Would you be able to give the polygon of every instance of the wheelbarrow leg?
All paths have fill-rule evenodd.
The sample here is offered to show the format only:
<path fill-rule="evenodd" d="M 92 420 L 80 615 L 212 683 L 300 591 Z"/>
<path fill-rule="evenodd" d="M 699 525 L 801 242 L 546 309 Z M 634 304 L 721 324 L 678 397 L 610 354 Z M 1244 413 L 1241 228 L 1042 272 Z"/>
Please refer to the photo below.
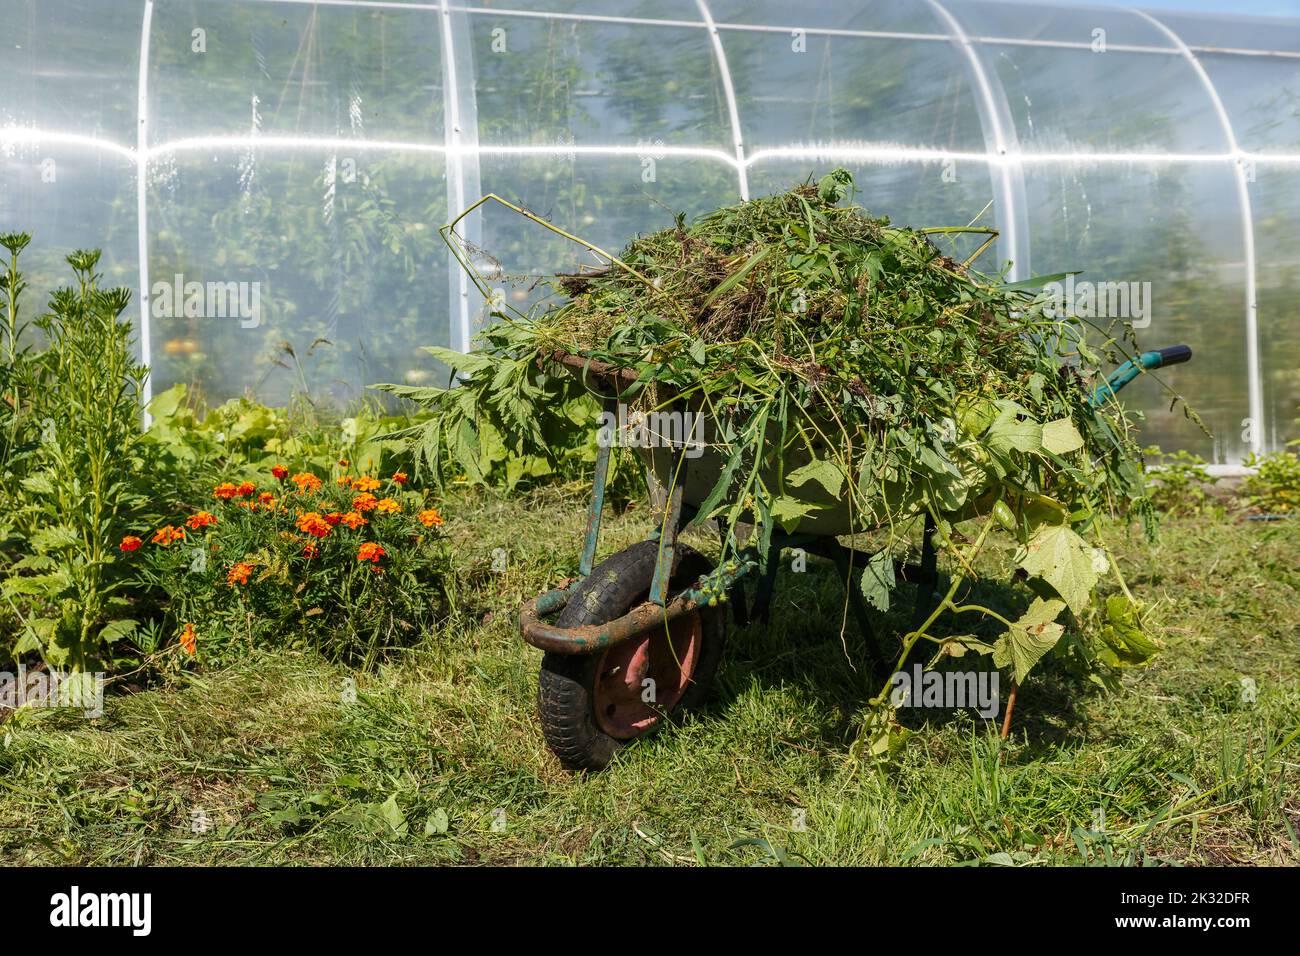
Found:
<path fill-rule="evenodd" d="M 770 608 L 775 586 L 775 580 L 780 566 L 781 554 L 781 546 L 774 540 L 770 545 L 767 554 L 763 557 L 762 573 L 757 585 L 752 615 L 756 619 L 765 624 L 770 621 Z"/>
<path fill-rule="evenodd" d="M 667 497 L 662 523 L 658 529 L 658 549 L 657 560 L 649 595 L 650 602 L 661 606 L 665 605 L 674 564 L 677 537 L 683 522 L 683 490 L 686 480 L 689 461 L 679 450 L 673 454 L 672 485 L 666 489 Z"/>
<path fill-rule="evenodd" d="M 919 626 L 931 612 L 931 604 L 936 590 L 937 580 L 937 556 L 933 538 L 936 528 L 933 516 L 927 512 L 925 519 L 920 571 L 911 625 L 913 629 Z"/>
<path fill-rule="evenodd" d="M 580 577 L 585 578 L 592 572 L 597 547 L 609 467 L 611 448 L 614 443 L 615 436 L 611 433 L 606 440 L 598 442 L 598 448 L 592 492 L 587 515 L 586 532 L 579 568 Z M 619 401 L 615 396 L 604 400 L 602 410 L 617 419 Z"/>
<path fill-rule="evenodd" d="M 750 614 L 744 582 L 742 578 L 735 582 L 728 590 L 728 599 L 732 606 L 733 618 L 737 627 L 746 627 L 750 622 Z M 722 543 L 722 551 L 724 559 L 727 554 L 731 554 L 736 561 L 741 559 L 741 550 L 734 534 L 728 531 L 721 519 L 716 524 Z"/>

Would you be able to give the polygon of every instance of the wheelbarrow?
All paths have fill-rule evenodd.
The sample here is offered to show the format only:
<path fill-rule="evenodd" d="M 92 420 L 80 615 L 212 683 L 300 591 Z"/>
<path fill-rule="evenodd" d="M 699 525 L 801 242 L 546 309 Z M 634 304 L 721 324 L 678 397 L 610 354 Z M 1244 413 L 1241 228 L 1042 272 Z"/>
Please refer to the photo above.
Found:
<path fill-rule="evenodd" d="M 766 551 L 732 542 L 735 558 L 718 569 L 702 554 L 679 540 L 682 530 L 693 522 L 725 467 L 721 456 L 707 441 L 694 446 L 682 432 L 679 441 L 636 448 L 657 504 L 655 526 L 645 539 L 595 564 L 613 440 L 599 443 L 578 578 L 567 586 L 545 592 L 521 608 L 520 630 L 525 642 L 544 651 L 539 674 L 538 711 L 545 742 L 565 767 L 573 771 L 601 771 L 627 744 L 687 715 L 704 701 L 722 656 L 727 630 L 725 607 L 730 604 L 737 627 L 768 620 L 782 550 L 795 547 L 829 560 L 837 567 L 857 624 L 871 646 L 875 636 L 863 599 L 850 578 L 854 568 L 865 568 L 873 555 L 842 544 L 837 537 L 868 529 L 856 526 L 847 501 L 827 499 L 792 532 L 774 528 Z M 557 351 L 551 361 L 603 395 L 603 421 L 619 420 L 620 404 L 636 390 L 637 372 Z M 919 563 L 894 562 L 897 578 L 919 588 L 913 618 L 918 623 L 929 615 L 937 582 L 934 518 L 926 514 Z M 1094 406 L 1103 403 L 1144 371 L 1189 361 L 1192 352 L 1186 345 L 1146 352 L 1115 369 L 1091 396 Z M 803 462 L 789 461 L 787 471 Z"/>

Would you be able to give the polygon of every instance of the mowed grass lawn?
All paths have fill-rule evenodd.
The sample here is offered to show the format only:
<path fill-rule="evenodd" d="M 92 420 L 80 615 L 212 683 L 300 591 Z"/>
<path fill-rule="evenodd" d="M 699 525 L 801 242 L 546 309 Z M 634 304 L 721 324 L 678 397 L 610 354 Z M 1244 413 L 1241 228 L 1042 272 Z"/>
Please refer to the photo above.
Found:
<path fill-rule="evenodd" d="M 539 654 L 516 637 L 519 602 L 575 572 L 583 519 L 581 493 L 542 491 L 514 501 L 468 497 L 447 504 L 458 572 L 459 612 L 444 628 L 374 672 L 356 673 L 293 650 L 261 653 L 228 670 L 202 670 L 138 693 L 109 695 L 104 717 L 92 721 L 57 711 L 24 711 L 0 727 L 0 864 L 716 864 L 802 862 L 817 864 L 1280 864 L 1300 862 L 1300 742 L 1283 746 L 1300 718 L 1300 525 L 1205 518 L 1166 521 L 1155 545 L 1117 527 L 1110 534 L 1136 595 L 1149 604 L 1165 650 L 1151 667 L 1127 674 L 1115 695 L 1049 667 L 1021 688 L 1011 740 L 999 742 L 996 726 L 964 712 L 908 712 L 904 721 L 916 731 L 898 760 L 883 770 L 857 764 L 848 756 L 863 704 L 880 687 L 851 623 L 842 638 L 843 594 L 831 568 L 811 558 L 807 573 L 785 575 L 770 625 L 733 632 L 709 707 L 693 721 L 632 747 L 605 774 L 584 778 L 566 774 L 545 749 L 533 712 Z M 987 577 L 975 594 L 983 603 L 1019 609 L 1029 593 L 1005 582 L 1005 551 L 982 560 Z M 639 539 L 648 525 L 643 509 L 607 519 L 604 554 Z M 878 630 L 897 634 L 909 611 L 904 602 Z M 504 573 L 491 569 L 497 547 L 508 555 Z"/>

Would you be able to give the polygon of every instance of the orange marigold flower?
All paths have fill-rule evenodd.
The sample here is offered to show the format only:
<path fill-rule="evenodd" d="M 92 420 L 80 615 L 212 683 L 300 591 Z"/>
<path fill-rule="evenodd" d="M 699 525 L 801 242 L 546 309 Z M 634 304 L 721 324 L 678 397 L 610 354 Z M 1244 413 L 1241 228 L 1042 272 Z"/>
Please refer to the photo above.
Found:
<path fill-rule="evenodd" d="M 375 507 L 379 512 L 391 514 L 400 513 L 402 509 L 400 504 L 394 499 L 386 497 L 378 501 Z"/>
<path fill-rule="evenodd" d="M 319 548 L 316 542 L 308 540 L 304 545 L 302 552 L 303 556 L 310 559 L 318 556 L 319 552 Z"/>
<path fill-rule="evenodd" d="M 344 517 L 343 513 L 339 512 L 332 512 L 325 514 L 324 519 L 330 526 L 336 526 L 341 522 Z"/>
<path fill-rule="evenodd" d="M 134 552 L 140 548 L 142 541 L 139 537 L 132 535 L 127 535 L 122 538 L 119 549 L 124 552 Z"/>
<path fill-rule="evenodd" d="M 347 459 L 343 458 L 339 458 L 337 462 L 339 466 L 344 467 L 348 467 L 350 463 Z"/>
<path fill-rule="evenodd" d="M 381 486 L 381 482 L 376 478 L 369 476 L 363 476 L 356 479 L 353 483 L 352 487 L 359 492 L 370 492 L 376 490 Z"/>
<path fill-rule="evenodd" d="M 185 532 L 183 529 L 169 525 L 167 525 L 157 531 L 152 538 L 152 542 L 165 547 L 176 541 L 180 541 L 185 539 Z"/>
<path fill-rule="evenodd" d="M 322 482 L 320 478 L 315 475 L 310 473 L 302 472 L 292 476 L 291 480 L 297 487 L 300 492 L 316 491 L 322 486 Z"/>
<path fill-rule="evenodd" d="M 193 623 L 186 622 L 179 638 L 180 646 L 189 654 L 193 655 L 196 651 L 197 641 Z"/>
<path fill-rule="evenodd" d="M 282 465 L 279 464 L 272 466 L 271 471 L 272 475 L 278 480 L 282 481 L 288 474 L 288 468 Z"/>
<path fill-rule="evenodd" d="M 232 483 L 225 482 L 218 485 L 214 490 L 214 497 L 221 500 L 230 500 L 238 496 L 239 492 L 237 486 Z"/>
<path fill-rule="evenodd" d="M 308 512 L 297 519 L 297 527 L 302 532 L 317 538 L 322 538 L 330 534 L 331 526 L 319 512 Z"/>
<path fill-rule="evenodd" d="M 270 508 L 274 506 L 276 502 L 276 500 L 273 494 L 269 492 L 262 492 L 258 497 L 258 502 L 265 507 Z"/>
<path fill-rule="evenodd" d="M 355 530 L 368 523 L 367 519 L 362 516 L 358 511 L 351 511 L 342 516 L 341 523 L 350 529 Z"/>
<path fill-rule="evenodd" d="M 416 518 L 426 527 L 441 526 L 445 521 L 436 508 L 430 508 L 420 511 Z"/>
<path fill-rule="evenodd" d="M 366 542 L 361 545 L 356 556 L 358 561 L 370 561 L 377 564 L 386 553 L 382 546 L 374 542 Z"/>
<path fill-rule="evenodd" d="M 255 486 L 253 482 L 245 481 L 239 484 L 237 488 L 238 495 L 245 497 L 255 493 Z"/>
<path fill-rule="evenodd" d="M 192 530 L 197 530 L 203 527 L 210 526 L 214 526 L 218 523 L 216 516 L 209 512 L 201 510 L 187 519 L 186 526 Z"/>
<path fill-rule="evenodd" d="M 337 478 L 336 482 L 339 487 L 350 487 L 352 484 L 354 479 L 347 475 L 341 475 Z"/>
<path fill-rule="evenodd" d="M 368 492 L 356 496 L 353 500 L 352 506 L 355 511 L 364 512 L 374 509 L 378 503 L 378 499 L 372 494 Z"/>
<path fill-rule="evenodd" d="M 399 485 L 405 484 L 408 480 L 409 477 L 407 473 L 399 471 L 392 474 L 392 480 Z"/>
<path fill-rule="evenodd" d="M 229 569 L 227 577 L 227 584 L 232 587 L 241 584 L 247 584 L 249 576 L 253 569 L 253 565 L 246 562 L 238 562 Z"/>

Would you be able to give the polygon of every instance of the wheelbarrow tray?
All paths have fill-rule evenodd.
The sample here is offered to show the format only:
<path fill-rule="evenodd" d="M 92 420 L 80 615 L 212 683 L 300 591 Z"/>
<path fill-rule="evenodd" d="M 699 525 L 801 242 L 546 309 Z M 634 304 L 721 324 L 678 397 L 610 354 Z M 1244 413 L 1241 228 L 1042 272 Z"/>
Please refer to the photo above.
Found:
<path fill-rule="evenodd" d="M 679 450 L 662 446 L 633 448 L 652 482 L 662 488 L 671 488 L 681 483 L 683 503 L 696 510 L 707 501 L 726 467 L 726 456 L 716 447 L 717 427 L 711 416 L 694 405 L 688 411 L 704 416 L 700 437 L 705 447 L 695 457 L 685 456 L 685 467 L 679 470 Z M 864 522 L 860 511 L 855 513 L 851 495 L 831 495 L 820 483 L 809 481 L 798 488 L 798 498 L 815 509 L 799 518 L 797 531 L 816 536 L 840 536 L 875 530 L 880 524 Z M 552 356 L 554 362 L 568 372 L 582 379 L 589 388 L 607 396 L 617 394 L 629 400 L 645 387 L 635 371 L 573 354 L 558 352 Z M 781 474 L 788 475 L 815 459 L 813 451 L 802 445 L 786 451 L 779 473 L 775 464 L 765 467 L 759 474 L 767 489 L 779 487 Z M 976 489 L 968 498 L 974 504 L 949 518 L 961 520 L 987 513 L 993 503 L 977 501 L 988 489 Z M 769 425 L 769 438 L 774 442 L 781 439 L 775 425 Z M 661 405 L 671 405 L 673 394 L 668 392 L 659 396 Z M 747 511 L 740 516 L 742 521 L 752 524 L 755 516 Z"/>

